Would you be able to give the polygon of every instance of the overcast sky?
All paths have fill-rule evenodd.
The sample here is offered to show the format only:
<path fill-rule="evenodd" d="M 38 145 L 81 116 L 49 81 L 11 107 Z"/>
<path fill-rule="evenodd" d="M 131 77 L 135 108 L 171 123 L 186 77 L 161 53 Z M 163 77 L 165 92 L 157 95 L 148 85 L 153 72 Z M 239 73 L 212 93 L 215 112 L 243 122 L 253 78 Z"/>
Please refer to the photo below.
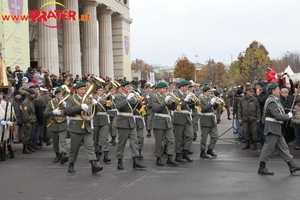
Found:
<path fill-rule="evenodd" d="M 271 59 L 278 58 L 288 51 L 295 51 L 299 52 L 300 46 L 300 0 L 130 0 L 130 14 L 133 21 L 131 25 L 131 56 L 132 60 L 139 58 L 150 64 L 166 66 L 173 66 L 178 57 L 184 54 L 193 62 L 197 61 L 204 64 L 209 58 L 225 64 L 231 64 L 231 59 L 236 60 L 238 54 L 246 49 L 252 41 L 256 40 L 264 45 L 268 51 Z"/>

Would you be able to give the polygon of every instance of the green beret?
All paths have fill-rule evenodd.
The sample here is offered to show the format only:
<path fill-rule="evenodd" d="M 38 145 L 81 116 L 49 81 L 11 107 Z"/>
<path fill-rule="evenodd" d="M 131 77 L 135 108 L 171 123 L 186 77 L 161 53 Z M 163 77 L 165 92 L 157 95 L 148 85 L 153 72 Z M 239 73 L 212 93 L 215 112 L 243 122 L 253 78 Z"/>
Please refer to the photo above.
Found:
<path fill-rule="evenodd" d="M 229 88 L 226 86 L 222 87 L 225 88 Z"/>
<path fill-rule="evenodd" d="M 127 85 L 130 85 L 130 82 L 128 81 L 123 81 L 121 85 L 123 87 Z"/>
<path fill-rule="evenodd" d="M 245 90 L 248 91 L 253 91 L 253 88 L 251 87 L 246 87 Z"/>
<path fill-rule="evenodd" d="M 206 86 L 203 87 L 202 91 L 205 92 L 211 89 L 210 88 L 210 87 L 206 85 Z"/>
<path fill-rule="evenodd" d="M 137 84 L 141 84 L 140 80 L 138 83 L 137 81 Z"/>
<path fill-rule="evenodd" d="M 268 87 L 268 89 L 272 90 L 277 88 L 279 86 L 276 84 L 269 84 Z"/>
<path fill-rule="evenodd" d="M 189 85 L 188 88 L 192 88 L 193 86 L 194 85 Z"/>
<path fill-rule="evenodd" d="M 54 91 L 54 95 L 55 94 L 62 92 L 62 88 L 60 87 L 56 88 L 56 90 Z"/>
<path fill-rule="evenodd" d="M 200 87 L 204 85 L 202 84 L 199 85 Z"/>
<path fill-rule="evenodd" d="M 114 89 L 115 89 L 112 85 L 111 87 L 110 85 L 109 90 Z"/>
<path fill-rule="evenodd" d="M 146 84 L 145 87 L 146 88 L 151 87 L 151 85 L 150 84 Z"/>
<path fill-rule="evenodd" d="M 167 87 L 167 84 L 164 82 L 160 82 L 154 87 L 157 88 L 163 88 Z"/>
<path fill-rule="evenodd" d="M 185 80 L 184 80 L 180 82 L 179 81 L 178 87 L 186 86 L 189 85 L 189 82 Z"/>
<path fill-rule="evenodd" d="M 133 91 L 138 92 L 137 88 L 132 88 Z"/>
<path fill-rule="evenodd" d="M 82 82 L 77 82 L 79 83 L 75 83 L 77 84 L 73 87 L 76 89 L 83 87 L 86 87 L 86 83 Z"/>

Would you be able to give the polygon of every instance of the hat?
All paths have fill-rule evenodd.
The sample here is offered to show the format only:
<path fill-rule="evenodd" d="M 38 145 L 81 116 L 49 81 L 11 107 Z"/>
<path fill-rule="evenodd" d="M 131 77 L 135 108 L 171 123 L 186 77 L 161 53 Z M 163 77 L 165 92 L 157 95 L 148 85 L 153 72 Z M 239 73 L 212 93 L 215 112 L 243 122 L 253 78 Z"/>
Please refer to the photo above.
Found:
<path fill-rule="evenodd" d="M 43 92 L 47 92 L 49 91 L 45 88 L 41 87 L 38 89 Z"/>
<path fill-rule="evenodd" d="M 173 82 L 169 82 L 169 85 L 174 84 Z"/>
<path fill-rule="evenodd" d="M 29 86 L 30 89 L 33 89 L 37 87 L 34 85 Z"/>
<path fill-rule="evenodd" d="M 137 84 L 141 84 L 141 81 L 140 81 L 138 82 L 137 83 Z"/>
<path fill-rule="evenodd" d="M 13 94 L 15 96 L 22 93 L 19 92 L 21 91 L 16 90 L 15 90 Z"/>
<path fill-rule="evenodd" d="M 190 88 L 195 87 L 193 85 L 189 85 L 188 88 Z"/>
<path fill-rule="evenodd" d="M 137 88 L 132 88 L 133 91 L 138 92 Z"/>
<path fill-rule="evenodd" d="M 269 84 L 268 87 L 269 90 L 272 90 L 277 88 L 279 86 L 276 84 Z"/>
<path fill-rule="evenodd" d="M 207 84 L 206 86 L 203 87 L 202 91 L 205 92 L 211 89 L 210 88 Z"/>
<path fill-rule="evenodd" d="M 146 88 L 151 88 L 151 85 L 150 84 L 146 84 L 145 87 Z"/>
<path fill-rule="evenodd" d="M 23 83 L 28 83 L 28 78 L 27 77 L 23 77 L 22 80 Z"/>
<path fill-rule="evenodd" d="M 166 88 L 167 86 L 168 85 L 164 82 L 160 82 L 154 87 L 157 88 Z"/>
<path fill-rule="evenodd" d="M 37 79 L 36 78 L 32 78 L 31 81 L 33 83 L 37 83 Z"/>
<path fill-rule="evenodd" d="M 238 89 L 236 93 L 239 95 L 240 95 L 244 92 L 240 89 Z"/>
<path fill-rule="evenodd" d="M 32 71 L 34 69 L 32 67 L 28 67 L 28 71 Z"/>
<path fill-rule="evenodd" d="M 32 89 L 28 89 L 28 93 L 31 94 L 35 94 L 35 91 Z"/>
<path fill-rule="evenodd" d="M 186 86 L 189 85 L 189 82 L 185 80 L 184 80 L 180 82 L 179 81 L 178 87 Z"/>
<path fill-rule="evenodd" d="M 128 81 L 123 81 L 121 85 L 123 87 L 127 85 L 130 85 L 130 82 Z"/>
<path fill-rule="evenodd" d="M 248 91 L 253 91 L 253 88 L 251 87 L 246 87 L 245 90 Z"/>
<path fill-rule="evenodd" d="M 79 83 L 75 83 L 77 84 L 73 87 L 76 89 L 83 87 L 86 87 L 86 83 L 82 82 L 77 82 Z"/>
<path fill-rule="evenodd" d="M 62 92 L 62 88 L 60 87 L 59 87 L 55 89 L 54 94 L 56 94 Z"/>

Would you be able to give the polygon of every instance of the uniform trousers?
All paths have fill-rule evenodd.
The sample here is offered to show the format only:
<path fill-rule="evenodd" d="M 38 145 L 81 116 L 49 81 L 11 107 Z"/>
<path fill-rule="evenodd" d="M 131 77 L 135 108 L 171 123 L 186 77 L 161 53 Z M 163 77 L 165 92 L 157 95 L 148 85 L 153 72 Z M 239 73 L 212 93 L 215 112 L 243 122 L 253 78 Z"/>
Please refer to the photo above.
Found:
<path fill-rule="evenodd" d="M 27 145 L 30 144 L 31 144 L 32 138 L 33 140 L 34 132 L 35 123 L 32 123 L 28 122 L 24 124 L 24 131 L 23 144 Z"/>
<path fill-rule="evenodd" d="M 138 144 L 136 128 L 130 128 L 126 129 L 122 128 L 118 128 L 118 141 L 116 156 L 118 159 L 122 159 L 123 157 L 124 150 L 127 140 L 128 139 L 130 143 L 131 154 L 132 158 L 136 157 L 139 155 L 138 150 Z"/>
<path fill-rule="evenodd" d="M 54 152 L 57 153 L 67 153 L 67 145 L 66 141 L 67 137 L 67 130 L 64 131 L 56 132 L 51 131 L 53 147 Z"/>
<path fill-rule="evenodd" d="M 174 124 L 175 136 L 175 152 L 178 153 L 182 153 L 182 152 L 181 146 L 182 142 L 184 136 L 184 141 L 183 150 L 190 150 L 192 144 L 193 138 L 193 127 L 191 124 L 187 123 L 184 125 L 182 125 Z"/>
<path fill-rule="evenodd" d="M 116 136 L 117 136 L 117 126 L 116 128 L 117 121 L 117 117 L 110 117 L 109 130 L 110 135 L 111 137 Z"/>
<path fill-rule="evenodd" d="M 109 129 L 108 125 L 103 125 L 105 126 L 94 126 L 94 147 L 96 152 L 109 151 L 109 141 L 108 137 L 109 133 Z"/>
<path fill-rule="evenodd" d="M 208 134 L 210 137 L 210 141 L 208 146 L 208 150 L 209 149 L 213 150 L 214 149 L 217 142 L 218 137 L 218 133 L 217 126 L 209 127 L 205 126 L 201 126 L 201 137 L 200 150 L 203 151 L 206 149 L 206 145 Z"/>
<path fill-rule="evenodd" d="M 250 132 L 252 135 L 252 141 L 257 142 L 258 140 L 257 128 L 257 124 L 256 121 L 252 121 L 254 122 L 243 122 L 242 124 L 243 134 L 244 134 L 243 136 L 246 141 L 249 141 L 251 139 L 250 136 Z"/>
<path fill-rule="evenodd" d="M 83 145 L 85 149 L 85 152 L 87 156 L 89 161 L 97 160 L 96 159 L 95 150 L 93 144 L 93 134 L 89 132 L 87 133 L 77 133 L 69 132 L 71 138 L 70 149 L 69 162 L 71 163 L 75 163 L 77 159 L 78 154 L 81 142 L 83 142 Z"/>
<path fill-rule="evenodd" d="M 285 162 L 290 162 L 293 158 L 293 157 L 290 153 L 288 146 L 283 136 L 275 135 L 271 133 L 270 133 L 266 135 L 266 139 L 261 152 L 260 157 L 260 161 L 267 163 L 269 157 L 273 152 L 273 151 L 275 147 L 281 157 Z"/>
<path fill-rule="evenodd" d="M 163 155 L 162 148 L 162 144 L 164 141 L 164 145 L 167 145 L 167 154 L 170 155 L 174 155 L 175 147 L 175 140 L 173 132 L 173 128 L 168 128 L 170 129 L 153 129 L 153 131 L 155 139 L 155 151 L 156 157 L 162 157 Z"/>

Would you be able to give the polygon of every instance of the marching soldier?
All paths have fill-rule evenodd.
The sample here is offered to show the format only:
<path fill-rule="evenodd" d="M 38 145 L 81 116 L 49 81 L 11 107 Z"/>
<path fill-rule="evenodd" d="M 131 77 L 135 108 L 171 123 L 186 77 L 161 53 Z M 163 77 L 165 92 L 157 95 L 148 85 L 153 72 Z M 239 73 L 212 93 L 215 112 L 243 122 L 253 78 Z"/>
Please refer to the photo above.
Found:
<path fill-rule="evenodd" d="M 112 86 L 110 86 L 109 91 L 111 98 L 112 104 L 108 108 L 107 112 L 109 115 L 110 120 L 109 127 L 109 132 L 112 139 L 111 140 L 109 143 L 113 144 L 115 147 L 116 143 L 117 129 L 116 125 L 117 119 L 117 111 L 115 101 L 116 93 L 116 89 Z"/>
<path fill-rule="evenodd" d="M 291 174 L 295 173 L 296 171 L 300 171 L 300 167 L 296 166 L 293 162 L 293 157 L 290 153 L 289 148 L 284 138 L 284 134 L 282 131 L 282 127 L 283 121 L 287 121 L 292 118 L 293 114 L 290 112 L 286 115 L 284 109 L 279 100 L 280 90 L 277 84 L 268 84 L 268 93 L 270 94 L 265 103 L 263 114 L 263 118 L 265 122 L 264 135 L 266 135 L 266 140 L 263 146 L 260 156 L 259 161 L 260 159 L 260 165 L 258 170 L 258 174 L 263 175 L 274 175 L 274 172 L 270 172 L 266 167 L 266 163 L 270 155 L 273 151 L 275 147 L 279 154 L 285 162 L 287 162 Z"/>
<path fill-rule="evenodd" d="M 12 105 L 13 105 L 16 117 L 16 130 L 14 132 L 14 143 L 21 143 L 19 142 L 23 140 L 23 131 L 24 129 L 22 117 L 22 109 L 21 111 L 22 105 L 22 97 L 19 91 L 17 90 L 15 90 L 14 93 L 14 97 L 12 99 Z"/>
<path fill-rule="evenodd" d="M 201 149 L 200 157 L 203 158 L 209 158 L 208 154 L 212 156 L 217 156 L 213 151 L 214 148 L 216 144 L 218 136 L 216 117 L 213 109 L 217 109 L 219 105 L 217 104 L 216 103 L 216 98 L 211 98 L 211 91 L 209 86 L 205 86 L 202 90 L 203 92 L 203 96 L 204 97 L 200 98 L 201 102 L 200 127 L 201 125 L 201 134 L 200 151 Z M 210 135 L 210 143 L 209 143 L 207 152 L 205 152 L 206 148 L 206 144 L 208 135 Z"/>
<path fill-rule="evenodd" d="M 227 117 L 228 120 L 231 120 L 230 113 L 231 100 L 233 97 L 233 93 L 232 91 L 228 91 L 228 90 L 227 86 L 224 86 L 223 89 L 222 97 L 226 105 Z"/>
<path fill-rule="evenodd" d="M 193 128 L 193 135 L 194 135 L 193 140 L 194 142 L 197 138 L 197 134 L 199 127 L 198 129 L 199 123 L 198 125 L 199 118 L 197 109 L 199 108 L 196 106 L 192 109 L 190 110 L 192 110 L 192 114 Z M 191 91 L 193 94 L 193 87 L 194 86 L 190 85 L 188 87 L 189 94 Z"/>
<path fill-rule="evenodd" d="M 71 138 L 71 143 L 69 164 L 68 171 L 70 173 L 75 173 L 74 164 L 76 161 L 81 143 L 82 142 L 85 149 L 86 154 L 91 164 L 92 173 L 94 174 L 103 169 L 101 166 L 97 166 L 96 159 L 95 150 L 93 144 L 93 136 L 91 126 L 91 121 L 85 121 L 81 115 L 81 111 L 87 111 L 90 107 L 84 102 L 81 101 L 87 91 L 86 83 L 82 82 L 78 82 L 74 87 L 76 93 L 68 98 L 66 104 L 66 113 L 69 117 L 69 124 L 67 128 Z M 94 98 L 93 100 L 93 106 L 98 103 Z"/>
<path fill-rule="evenodd" d="M 142 96 L 147 98 L 147 101 L 148 103 L 146 107 L 146 113 L 145 118 L 147 133 L 147 137 L 151 137 L 151 133 L 153 122 L 153 118 L 154 114 L 152 110 L 151 98 L 153 94 L 152 95 L 151 86 L 152 85 L 148 84 L 145 86 L 145 90 L 143 94 L 142 95 Z"/>
<path fill-rule="evenodd" d="M 52 138 L 53 145 L 53 149 L 56 155 L 55 159 L 54 157 L 53 163 L 56 163 L 60 161 L 60 164 L 64 164 L 68 162 L 67 151 L 67 145 L 66 141 L 67 137 L 67 124 L 66 115 L 64 110 L 66 105 L 65 101 L 61 102 L 63 98 L 62 93 L 62 89 L 63 88 L 59 87 L 54 91 L 55 98 L 54 98 L 49 102 L 48 102 L 44 115 L 46 119 L 50 117 L 49 123 L 45 126 L 50 129 Z M 56 120 L 59 115 L 59 121 Z M 58 106 L 59 103 L 63 105 Z"/>
<path fill-rule="evenodd" d="M 43 139 L 46 143 L 48 147 L 49 146 L 51 145 L 51 137 L 50 132 L 48 128 L 46 128 L 47 124 L 49 124 L 49 119 L 43 121 L 45 122 L 45 123 L 41 125 L 39 141 L 39 146 L 43 146 Z M 44 112 L 46 108 L 48 103 L 51 101 L 51 97 L 48 94 L 48 90 L 45 88 L 41 87 L 39 88 L 40 90 L 41 96 L 39 97 L 39 101 L 43 110 Z"/>
<path fill-rule="evenodd" d="M 108 157 L 109 147 L 109 140 L 108 142 L 109 128 L 108 126 L 109 122 L 109 116 L 106 111 L 107 98 L 102 97 L 104 90 L 105 89 L 101 86 L 97 88 L 97 89 L 95 97 L 97 98 L 97 103 L 98 101 L 97 108 L 97 112 L 93 119 L 94 131 L 94 145 L 97 161 L 100 160 L 100 155 L 102 155 L 102 151 L 104 153 L 103 160 L 104 163 L 108 163 L 112 160 Z"/>
<path fill-rule="evenodd" d="M 189 84 L 185 79 L 178 84 L 179 91 L 176 94 L 179 99 L 181 99 L 181 102 L 176 102 L 176 109 L 174 112 L 174 119 L 173 123 L 175 131 L 175 147 L 176 157 L 175 161 L 179 162 L 183 162 L 182 158 L 187 160 L 189 162 L 193 162 L 192 158 L 190 158 L 189 153 L 193 139 L 193 125 L 191 113 L 190 109 L 193 109 L 195 106 L 193 102 L 191 100 L 192 95 L 186 93 L 188 89 L 188 84 Z M 183 149 L 181 149 L 181 146 L 183 138 L 184 137 L 183 145 Z M 183 151 L 183 156 L 182 154 Z"/>
<path fill-rule="evenodd" d="M 167 91 L 167 85 L 165 82 L 161 82 L 156 85 L 156 89 L 158 90 L 157 94 L 153 96 L 153 108 L 154 114 L 153 129 L 155 140 L 156 157 L 157 157 L 156 165 L 161 166 L 165 166 L 161 159 L 162 155 L 162 147 L 163 139 L 165 138 L 164 142 L 166 146 L 168 158 L 166 163 L 176 167 L 179 165 L 174 161 L 173 157 L 175 149 L 175 140 L 173 132 L 173 127 L 169 110 L 170 109 L 174 110 L 176 104 L 171 102 L 171 96 L 166 96 L 165 94 Z"/>
<path fill-rule="evenodd" d="M 118 133 L 118 137 L 117 154 L 118 162 L 117 169 L 122 170 L 124 169 L 122 161 L 124 149 L 128 138 L 129 139 L 131 151 L 131 155 L 133 159 L 133 168 L 145 168 L 147 167 L 139 163 L 138 158 L 139 155 L 138 150 L 138 144 L 136 128 L 136 123 L 132 114 L 133 110 L 132 106 L 136 106 L 137 101 L 134 97 L 134 93 L 128 93 L 131 88 L 129 81 L 125 81 L 121 84 L 122 90 L 122 94 L 116 96 L 116 105 L 118 110 L 117 123 Z"/>

